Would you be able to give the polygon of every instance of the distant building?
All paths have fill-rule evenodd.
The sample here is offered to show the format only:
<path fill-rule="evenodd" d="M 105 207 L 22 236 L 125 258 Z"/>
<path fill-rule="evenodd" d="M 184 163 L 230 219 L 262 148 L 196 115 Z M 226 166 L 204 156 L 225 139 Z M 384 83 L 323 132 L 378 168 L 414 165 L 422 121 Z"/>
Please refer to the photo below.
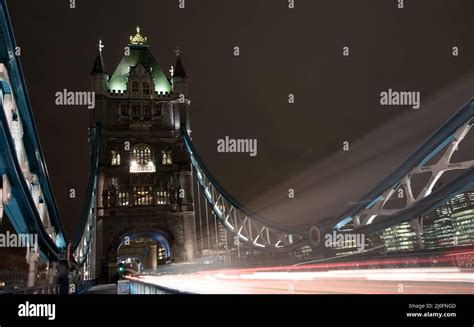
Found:
<path fill-rule="evenodd" d="M 408 222 L 407 222 L 385 229 L 380 236 L 383 241 L 386 252 L 394 252 L 416 250 L 419 246 L 418 237 Z"/>
<path fill-rule="evenodd" d="M 453 246 L 470 246 L 474 245 L 474 189 L 456 196 L 439 208 L 432 214 L 424 218 L 423 239 L 425 248 L 431 249 L 448 247 Z"/>
<path fill-rule="evenodd" d="M 423 217 L 423 222 L 421 240 L 416 234 L 409 222 L 407 222 L 385 229 L 381 234 L 386 253 L 387 252 L 409 251 L 419 249 L 433 249 L 460 246 L 470 246 L 474 245 L 474 189 L 456 196 L 427 216 Z"/>

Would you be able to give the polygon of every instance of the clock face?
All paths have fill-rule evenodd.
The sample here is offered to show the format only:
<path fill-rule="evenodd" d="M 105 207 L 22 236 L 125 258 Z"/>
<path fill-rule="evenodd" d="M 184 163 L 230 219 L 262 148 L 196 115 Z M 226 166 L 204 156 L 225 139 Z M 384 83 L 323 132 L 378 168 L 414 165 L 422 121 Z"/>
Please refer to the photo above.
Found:
<path fill-rule="evenodd" d="M 474 10 L 471 1 L 424 1 L 392 0 L 363 3 L 359 1 L 216 1 L 147 1 L 105 0 L 99 3 L 70 0 L 61 4 L 19 0 L 9 3 L 10 20 L 1 14 L 0 75 L 6 125 L 11 132 L 2 136 L 1 176 L 17 172 L 1 189 L 13 190 L 11 226 L 34 226 L 48 241 L 41 240 L 42 253 L 59 259 L 62 249 L 70 247 L 69 264 L 90 275 L 95 238 L 101 241 L 100 274 L 109 281 L 174 262 L 226 266 L 233 260 L 267 260 L 268 254 L 291 253 L 279 265 L 359 254 L 374 250 L 384 254 L 423 250 L 423 256 L 436 248 L 472 246 L 474 195 L 473 120 L 474 46 L 471 20 L 465 14 Z M 294 293 L 300 286 L 291 284 L 287 292 Z M 434 293 L 444 288 L 436 283 Z M 382 292 L 395 292 L 393 287 Z"/>

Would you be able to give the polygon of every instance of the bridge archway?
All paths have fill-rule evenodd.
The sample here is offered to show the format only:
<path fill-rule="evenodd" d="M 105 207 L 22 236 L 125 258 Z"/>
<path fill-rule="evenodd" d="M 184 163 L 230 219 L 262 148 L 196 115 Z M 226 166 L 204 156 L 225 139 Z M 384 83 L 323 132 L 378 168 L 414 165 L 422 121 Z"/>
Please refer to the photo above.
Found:
<path fill-rule="evenodd" d="M 109 249 L 108 256 L 109 268 L 109 277 L 113 275 L 116 269 L 110 269 L 118 265 L 120 259 L 125 259 L 129 258 L 139 261 L 145 269 L 156 268 L 157 263 L 168 263 L 172 258 L 172 250 L 173 238 L 171 234 L 164 230 L 159 228 L 140 228 L 122 232 L 115 237 Z"/>
<path fill-rule="evenodd" d="M 137 229 L 129 231 L 124 232 L 117 236 L 114 240 L 112 247 L 113 252 L 117 253 L 118 250 L 128 242 L 136 240 L 141 238 L 153 240 L 158 243 L 159 243 L 164 247 L 165 251 L 166 258 L 171 258 L 171 245 L 172 239 L 171 235 L 167 232 L 161 229 L 154 228 L 148 229 Z"/>
<path fill-rule="evenodd" d="M 139 273 L 144 270 L 145 261 L 146 259 L 141 255 L 119 255 L 117 258 L 117 264 L 123 264 L 126 273 Z"/>

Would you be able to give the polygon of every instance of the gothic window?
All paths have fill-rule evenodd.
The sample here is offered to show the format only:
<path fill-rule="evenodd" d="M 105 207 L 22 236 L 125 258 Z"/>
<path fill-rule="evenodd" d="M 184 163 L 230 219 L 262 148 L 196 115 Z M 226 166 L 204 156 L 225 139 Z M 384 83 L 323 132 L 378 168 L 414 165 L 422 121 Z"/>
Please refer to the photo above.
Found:
<path fill-rule="evenodd" d="M 139 187 L 134 187 L 134 205 L 140 206 L 145 205 L 151 205 L 153 204 L 153 200 L 152 187 L 150 186 L 137 186 Z"/>
<path fill-rule="evenodd" d="M 120 165 L 120 154 L 116 151 L 111 151 L 112 155 L 112 158 L 111 165 L 116 166 Z"/>
<path fill-rule="evenodd" d="M 134 146 L 132 150 L 132 160 L 134 160 L 137 164 L 141 164 L 144 165 L 151 161 L 151 150 L 149 146 L 144 144 L 141 144 Z"/>
<path fill-rule="evenodd" d="M 167 150 L 166 151 L 162 151 L 162 165 L 172 165 L 172 162 L 171 151 Z"/>
<path fill-rule="evenodd" d="M 157 204 L 169 204 L 169 195 L 168 191 L 162 190 L 158 191 L 157 192 Z"/>
<path fill-rule="evenodd" d="M 143 89 L 143 94 L 145 95 L 149 95 L 150 93 L 150 84 L 148 82 L 144 82 L 142 85 Z"/>
<path fill-rule="evenodd" d="M 131 85 L 132 89 L 132 93 L 134 94 L 138 94 L 139 92 L 139 83 L 136 81 L 132 81 Z"/>
<path fill-rule="evenodd" d="M 147 172 L 155 172 L 155 167 L 152 161 L 152 155 L 150 146 L 143 144 L 138 144 L 132 148 L 130 167 L 130 172 L 134 173 Z"/>
<path fill-rule="evenodd" d="M 127 192 L 119 192 L 118 195 L 118 205 L 121 206 L 128 206 L 129 204 L 129 193 Z"/>

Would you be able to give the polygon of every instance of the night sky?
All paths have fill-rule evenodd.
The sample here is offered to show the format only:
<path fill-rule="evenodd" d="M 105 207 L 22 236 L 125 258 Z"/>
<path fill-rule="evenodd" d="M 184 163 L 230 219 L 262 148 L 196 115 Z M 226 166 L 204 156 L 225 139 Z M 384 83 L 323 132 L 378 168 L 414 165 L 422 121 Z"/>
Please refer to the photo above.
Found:
<path fill-rule="evenodd" d="M 193 140 L 208 167 L 229 193 L 258 212 L 289 188 L 279 186 L 300 176 L 302 172 L 317 167 L 320 162 L 340 151 L 345 140 L 353 142 L 407 113 L 405 108 L 380 108 L 379 93 L 387 88 L 422 91 L 422 101 L 436 96 L 474 71 L 474 1 L 468 0 L 405 0 L 405 9 L 396 9 L 396 0 L 334 0 L 328 1 L 296 0 L 296 9 L 287 9 L 287 0 L 186 0 L 186 9 L 178 9 L 177 0 L 100 1 L 78 0 L 76 9 L 70 9 L 67 0 L 30 1 L 16 0 L 8 2 L 17 42 L 22 51 L 21 60 L 53 188 L 67 232 L 71 234 L 79 217 L 89 174 L 89 147 L 87 142 L 88 112 L 84 107 L 59 107 L 54 104 L 54 93 L 59 90 L 89 90 L 89 74 L 96 55 L 98 39 L 102 39 L 105 45 L 103 53 L 107 72 L 112 73 L 137 25 L 141 27 L 159 64 L 166 73 L 175 60 L 174 49 L 179 45 L 190 84 Z M 215 140 L 225 137 L 258 139 L 258 155 L 252 158 L 246 154 L 218 154 Z M 423 106 L 411 119 L 423 126 L 420 114 L 430 115 Z M 331 213 L 306 212 L 314 221 Z M 380 138 L 367 138 L 364 144 L 381 146 Z M 450 54 L 453 45 L 460 46 L 460 56 L 455 58 Z M 342 46 L 350 46 L 351 57 L 342 57 Z M 77 199 L 69 199 L 69 188 L 77 188 Z M 233 57 L 233 46 L 240 46 L 241 57 Z M 288 93 L 295 93 L 295 104 L 288 104 Z M 384 175 L 387 168 L 378 170 L 376 164 L 372 172 Z M 339 192 L 333 187 L 330 197 L 337 198 Z M 452 104 L 464 103 L 468 99 L 458 98 Z M 406 130 L 389 138 L 405 135 Z M 374 185 L 368 181 L 365 190 Z M 298 199 L 298 185 L 294 185 Z M 287 222 L 281 216 L 278 221 Z"/>

